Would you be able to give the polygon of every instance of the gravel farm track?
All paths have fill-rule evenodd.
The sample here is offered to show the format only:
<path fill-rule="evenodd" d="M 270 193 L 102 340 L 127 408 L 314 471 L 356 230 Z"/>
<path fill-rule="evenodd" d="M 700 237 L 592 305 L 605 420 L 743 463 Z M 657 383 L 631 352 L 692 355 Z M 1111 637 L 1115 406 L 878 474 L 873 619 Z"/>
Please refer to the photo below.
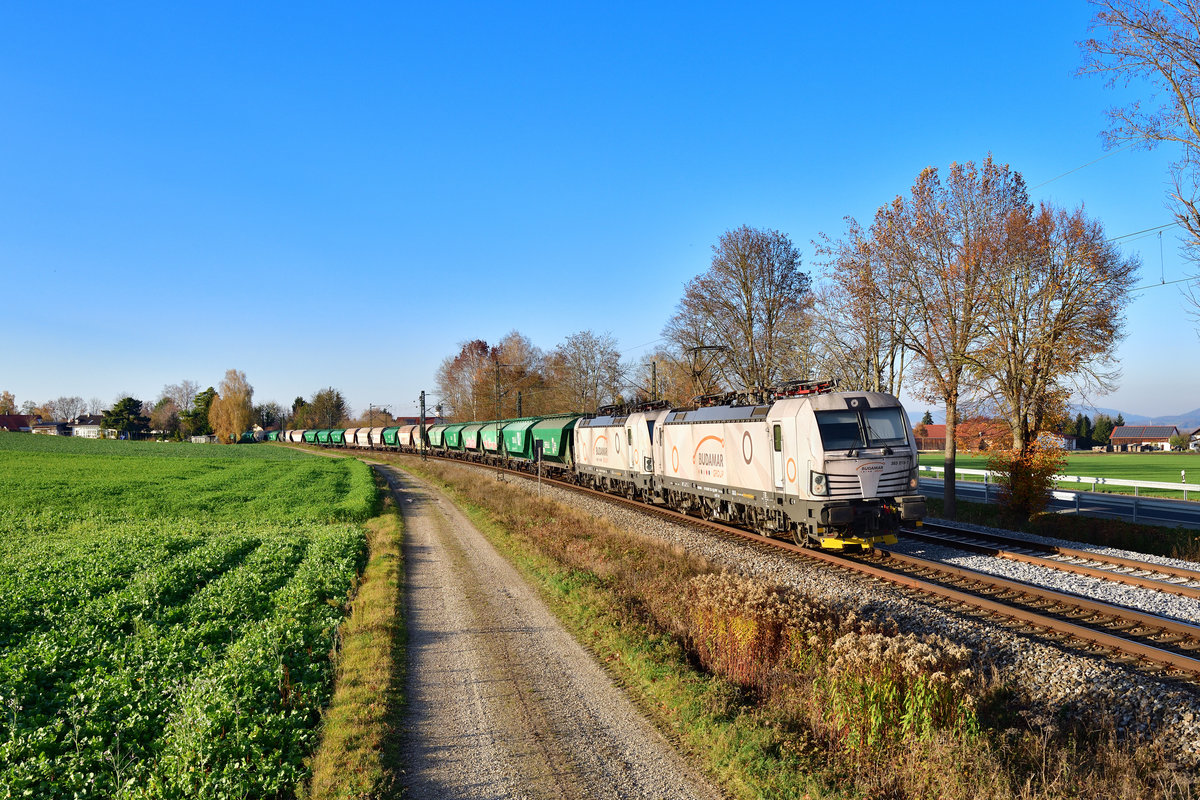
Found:
<path fill-rule="evenodd" d="M 1188 770 L 1200 768 L 1200 686 L 1194 678 L 1159 669 L 1137 660 L 1090 647 L 1078 641 L 1023 623 L 1002 619 L 958 603 L 941 601 L 868 576 L 854 574 L 759 543 L 743 541 L 698 527 L 692 520 L 677 521 L 607 496 L 599 496 L 545 483 L 540 490 L 549 497 L 604 519 L 620 528 L 677 545 L 731 571 L 773 584 L 789 586 L 831 601 L 850 602 L 867 615 L 890 617 L 906 632 L 940 635 L 971 648 L 977 655 L 979 668 L 998 671 L 1045 719 L 1065 718 L 1111 727 L 1120 732 L 1155 737 L 1167 750 L 1172 761 Z M 523 491 L 538 491 L 531 480 L 512 480 L 512 486 Z M 903 542 L 899 550 L 929 548 L 919 543 Z M 1107 550 L 1137 560 L 1153 557 Z M 1136 587 L 1118 586 L 1120 592 L 1134 591 Z M 1183 621 L 1195 624 L 1195 617 L 1184 616 Z M 1162 595 L 1147 588 L 1135 591 Z M 1188 603 L 1197 603 L 1193 598 L 1177 598 Z M 1072 543 L 1052 542 L 1065 548 Z"/>
<path fill-rule="evenodd" d="M 406 719 L 401 750 L 406 773 L 399 777 L 408 798 L 718 798 L 723 795 L 697 776 L 611 680 L 593 658 L 560 625 L 529 586 L 458 509 L 436 489 L 403 471 L 382 467 L 403 514 L 405 530 L 407 650 Z"/>

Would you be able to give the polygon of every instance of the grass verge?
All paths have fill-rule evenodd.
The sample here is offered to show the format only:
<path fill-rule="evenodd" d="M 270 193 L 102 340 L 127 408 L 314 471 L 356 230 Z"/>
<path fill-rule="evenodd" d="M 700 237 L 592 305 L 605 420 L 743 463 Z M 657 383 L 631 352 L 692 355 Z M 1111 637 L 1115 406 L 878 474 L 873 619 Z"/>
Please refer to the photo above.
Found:
<path fill-rule="evenodd" d="M 1109 731 L 1089 732 L 1056 719 L 1038 719 L 994 678 L 965 670 L 963 650 L 935 637 L 919 639 L 890 630 L 887 621 L 860 619 L 852 607 L 830 607 L 793 591 L 723 574 L 691 555 L 458 466 L 400 458 L 399 464 L 442 487 L 542 594 L 551 609 L 670 737 L 732 796 L 742 798 L 1027 798 L 1190 797 L 1193 776 L 1167 766 L 1154 744 L 1120 742 Z"/>
<path fill-rule="evenodd" d="M 348 800 L 352 798 L 374 798 L 389 795 L 396 770 L 391 749 L 402 709 L 405 654 L 405 634 L 402 601 L 403 560 L 402 551 L 403 523 L 388 487 L 381 480 L 384 505 L 382 514 L 366 522 L 369 558 L 347 620 L 340 626 L 335 689 L 331 703 L 323 714 L 320 744 L 311 761 L 312 775 L 304 797 L 314 800 Z"/>

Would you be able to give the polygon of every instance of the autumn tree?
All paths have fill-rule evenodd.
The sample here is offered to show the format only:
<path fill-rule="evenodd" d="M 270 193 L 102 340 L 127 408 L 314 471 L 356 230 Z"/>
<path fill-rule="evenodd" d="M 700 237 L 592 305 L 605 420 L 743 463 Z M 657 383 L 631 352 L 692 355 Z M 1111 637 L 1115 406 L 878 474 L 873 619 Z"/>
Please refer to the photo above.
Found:
<path fill-rule="evenodd" d="M 17 405 L 14 395 L 10 392 L 6 390 L 0 393 L 0 414 L 15 414 L 17 411 Z"/>
<path fill-rule="evenodd" d="M 1094 35 L 1079 43 L 1085 59 L 1079 73 L 1101 75 L 1110 88 L 1125 87 L 1137 79 L 1151 88 L 1150 103 L 1135 102 L 1108 110 L 1110 125 L 1104 135 L 1107 145 L 1129 142 L 1152 148 L 1163 142 L 1179 147 L 1180 155 L 1171 168 L 1175 189 L 1172 197 L 1177 203 L 1177 219 L 1189 233 L 1192 260 L 1200 260 L 1200 57 L 1200 4 L 1192 0 L 1091 0 L 1097 11 L 1089 29 Z"/>
<path fill-rule="evenodd" d="M 886 214 L 882 208 L 871 231 L 864 231 L 855 219 L 847 218 L 847 232 L 841 240 L 834 241 L 823 234 L 817 244 L 818 255 L 824 259 L 822 285 L 815 294 L 813 316 L 816 336 L 811 337 L 821 345 L 822 376 L 837 378 L 843 388 L 901 394 L 908 350 L 905 346 L 903 318 L 908 312 L 904 285 L 896 276 L 896 265 L 886 258 L 886 249 L 879 246 L 876 240 L 886 234 L 878 229 L 886 225 Z"/>
<path fill-rule="evenodd" d="M 631 371 L 632 400 L 643 402 L 655 400 L 665 401 L 676 406 L 687 405 L 694 396 L 710 393 L 719 385 L 719 380 L 712 371 L 693 377 L 688 356 L 674 352 L 671 348 L 660 347 L 642 357 Z"/>
<path fill-rule="evenodd" d="M 196 402 L 196 397 L 200 389 L 200 384 L 190 380 L 183 380 L 176 384 L 168 384 L 163 387 L 160 397 L 172 400 L 179 413 L 184 414 L 193 410 Z"/>
<path fill-rule="evenodd" d="M 557 411 L 551 405 L 553 401 L 547 386 L 545 372 L 545 354 L 527 337 L 514 330 L 508 333 L 492 350 L 493 367 L 497 364 L 501 365 L 496 373 L 491 392 L 494 401 L 498 390 L 500 413 L 502 417 L 528 416 Z"/>
<path fill-rule="evenodd" d="M 1190 236 L 1184 248 L 1192 262 L 1200 261 L 1200 4 L 1192 0 L 1091 0 L 1097 10 L 1089 31 L 1094 35 L 1079 43 L 1085 60 L 1079 74 L 1101 75 L 1110 88 L 1125 87 L 1137 79 L 1150 87 L 1149 103 L 1136 102 L 1108 110 L 1110 125 L 1103 135 L 1108 146 L 1127 142 L 1152 148 L 1163 142 L 1176 147 L 1180 154 L 1171 166 L 1177 220 Z M 1190 284 L 1183 297 L 1200 333 L 1200 282 Z"/>
<path fill-rule="evenodd" d="M 1114 351 L 1123 337 L 1124 313 L 1139 264 L 1136 258 L 1123 257 L 1115 244 L 1109 242 L 1100 223 L 1087 217 L 1082 208 L 1069 212 L 1044 203 L 1037 210 L 1015 209 L 1009 216 L 1002 244 L 1003 257 L 990 277 L 982 305 L 986 329 L 973 365 L 994 405 L 1003 411 L 1011 429 L 1013 451 L 1024 451 L 1040 431 L 1055 429 L 1054 420 L 1065 419 L 1066 407 L 1073 389 L 1085 393 L 1095 390 L 1104 393 L 1113 389 L 1117 375 Z"/>
<path fill-rule="evenodd" d="M 150 425 L 152 430 L 161 432 L 170 436 L 178 435 L 180 426 L 179 411 L 174 400 L 168 397 L 161 397 L 155 404 L 150 414 Z"/>
<path fill-rule="evenodd" d="M 487 414 L 488 400 L 494 400 L 483 385 L 488 368 L 493 364 L 492 349 L 482 338 L 461 343 L 458 353 L 443 360 L 435 375 L 435 386 L 448 418 L 454 421 L 465 421 L 482 419 Z"/>
<path fill-rule="evenodd" d="M 546 363 L 547 378 L 554 390 L 554 396 L 558 409 L 563 411 L 590 412 L 603 405 L 618 401 L 622 397 L 623 371 L 616 341 L 609 333 L 597 334 L 589 330 L 570 335 L 547 356 Z"/>
<path fill-rule="evenodd" d="M 810 280 L 801 269 L 800 253 L 784 233 L 745 226 L 725 232 L 714 247 L 710 269 L 689 281 L 674 316 L 669 320 L 662 334 L 681 352 L 697 346 L 713 345 L 722 347 L 716 362 L 723 379 L 734 388 L 767 386 L 806 371 L 798 356 L 806 352 L 803 335 Z"/>
<path fill-rule="evenodd" d="M 83 398 L 78 396 L 61 396 L 54 401 L 54 409 L 58 419 L 65 421 L 69 421 L 75 419 L 85 412 L 87 405 Z"/>
<path fill-rule="evenodd" d="M 250 429 L 252 418 L 252 407 L 253 388 L 248 382 L 244 373 L 238 370 L 231 369 L 226 372 L 216 396 L 212 401 L 209 411 L 209 421 L 220 443 L 235 443 L 239 441 L 242 434 Z"/>
<path fill-rule="evenodd" d="M 956 513 L 955 483 L 956 431 L 960 404 L 971 391 L 969 380 L 986 330 L 986 294 L 1004 259 L 1004 233 L 1011 214 L 1029 207 L 1023 178 L 1006 165 L 997 164 L 990 155 L 981 163 L 952 164 L 943 183 L 937 168 L 929 167 L 921 172 L 907 196 L 900 196 L 877 212 L 874 241 L 881 259 L 893 265 L 895 278 L 907 300 L 907 313 L 900 316 L 906 346 L 916 355 L 912 374 L 919 397 L 944 404 L 946 411 L 944 514 L 953 520 Z"/>

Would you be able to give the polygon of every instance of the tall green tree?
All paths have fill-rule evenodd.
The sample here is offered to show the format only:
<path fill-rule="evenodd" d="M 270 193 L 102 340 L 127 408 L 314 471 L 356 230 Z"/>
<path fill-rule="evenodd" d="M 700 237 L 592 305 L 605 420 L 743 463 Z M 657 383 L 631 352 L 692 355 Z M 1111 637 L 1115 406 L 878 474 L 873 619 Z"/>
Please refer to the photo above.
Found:
<path fill-rule="evenodd" d="M 146 434 L 149 430 L 149 418 L 142 414 L 142 402 L 132 397 L 124 397 L 110 409 L 104 413 L 102 423 L 104 429 L 116 430 L 122 438 L 135 438 Z"/>
<path fill-rule="evenodd" d="M 209 412 L 213 401 L 217 394 L 216 389 L 210 386 L 205 390 L 195 395 L 191 410 L 180 412 L 181 428 L 183 436 L 210 436 L 213 432 L 209 419 Z"/>

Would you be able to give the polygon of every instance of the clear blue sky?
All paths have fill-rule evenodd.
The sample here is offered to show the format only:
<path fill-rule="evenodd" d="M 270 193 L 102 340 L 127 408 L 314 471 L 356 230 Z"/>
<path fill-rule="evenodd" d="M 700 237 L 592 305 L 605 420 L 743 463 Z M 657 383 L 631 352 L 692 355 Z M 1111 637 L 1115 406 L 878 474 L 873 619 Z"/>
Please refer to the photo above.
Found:
<path fill-rule="evenodd" d="M 657 339 L 689 279 L 706 269 L 719 234 L 742 224 L 784 230 L 812 261 L 812 238 L 841 232 L 846 214 L 868 223 L 875 208 L 907 189 L 922 167 L 994 156 L 1022 172 L 1033 187 L 1101 156 L 1103 110 L 1124 97 L 1074 74 L 1091 10 L 1085 1 L 1003 3 L 707 4 L 243 4 L 9 3 L 0 9 L 0 327 L 7 341 L 0 382 L 22 402 L 66 395 L 155 398 L 164 384 L 190 379 L 215 386 L 229 367 L 244 370 L 260 401 L 290 402 L 331 384 L 358 410 L 373 402 L 408 415 L 442 359 L 468 338 L 496 341 L 514 327 L 547 350 L 578 330 L 609 331 L 632 359 Z M 1177 414 L 1200 406 L 1199 342 L 1174 286 L 1141 291 L 1129 310 L 1121 389 L 1097 404 L 1149 415 Z M 1115 237 L 1168 223 L 1168 152 L 1124 151 L 1032 191 L 1034 198 L 1087 207 Z M 1169 230 L 1161 247 L 1154 236 L 1127 245 L 1144 259 L 1142 285 L 1194 274 Z"/>

